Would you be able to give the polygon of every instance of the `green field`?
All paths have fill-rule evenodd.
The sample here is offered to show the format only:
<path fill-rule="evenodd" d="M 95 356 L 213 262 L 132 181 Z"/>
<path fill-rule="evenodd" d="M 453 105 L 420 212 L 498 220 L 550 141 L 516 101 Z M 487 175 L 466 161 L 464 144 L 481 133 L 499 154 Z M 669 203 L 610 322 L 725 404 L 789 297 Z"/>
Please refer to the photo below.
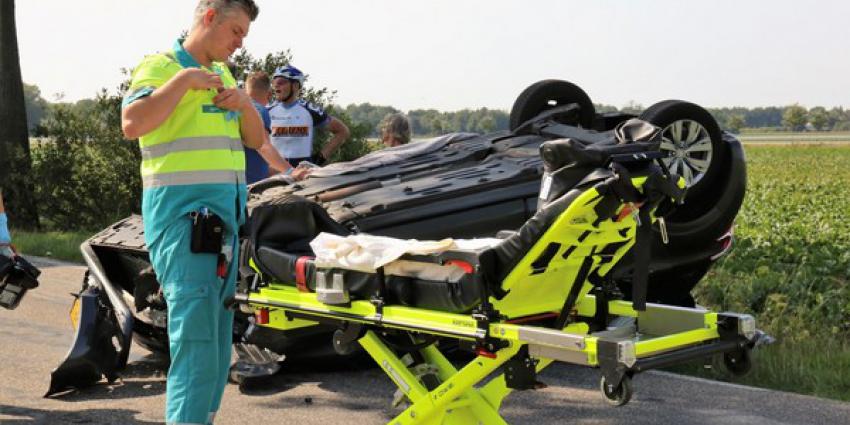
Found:
<path fill-rule="evenodd" d="M 764 143 L 769 144 L 790 143 L 794 144 L 803 143 L 816 143 L 820 144 L 839 143 L 846 143 L 850 142 L 850 132 L 817 131 L 805 132 L 790 132 L 786 131 L 762 132 L 757 129 L 752 129 L 752 131 L 745 131 L 737 136 L 744 144 Z"/>
<path fill-rule="evenodd" d="M 731 254 L 720 262 L 697 287 L 696 297 L 699 303 L 713 309 L 753 313 L 760 327 L 777 338 L 777 343 L 765 349 L 757 355 L 757 371 L 737 382 L 846 400 L 850 399 L 850 214 L 850 145 L 833 144 L 769 146 L 748 143 L 746 149 L 748 168 L 748 192 L 735 228 L 736 245 Z M 714 374 L 695 368 L 677 369 L 698 374 Z"/>

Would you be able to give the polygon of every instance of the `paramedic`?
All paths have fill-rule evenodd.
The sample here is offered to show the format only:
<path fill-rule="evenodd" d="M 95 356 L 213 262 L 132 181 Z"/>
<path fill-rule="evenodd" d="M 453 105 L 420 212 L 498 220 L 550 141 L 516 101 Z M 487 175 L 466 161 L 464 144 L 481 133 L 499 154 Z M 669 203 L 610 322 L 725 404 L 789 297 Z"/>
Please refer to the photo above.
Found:
<path fill-rule="evenodd" d="M 196 6 L 193 25 L 186 38 L 177 40 L 171 50 L 147 56 L 133 71 L 131 83 L 122 106 L 122 129 L 127 139 L 138 139 L 142 155 L 141 172 L 143 185 L 142 210 L 146 241 L 151 261 L 168 306 L 168 331 L 171 362 L 167 378 L 165 419 L 166 423 L 211 424 L 220 405 L 230 363 L 233 313 L 223 308 L 223 300 L 235 293 L 237 228 L 244 220 L 246 193 L 243 144 L 254 149 L 261 147 L 265 139 L 262 121 L 247 95 L 240 89 L 224 62 L 241 44 L 259 11 L 253 0 L 200 0 Z"/>

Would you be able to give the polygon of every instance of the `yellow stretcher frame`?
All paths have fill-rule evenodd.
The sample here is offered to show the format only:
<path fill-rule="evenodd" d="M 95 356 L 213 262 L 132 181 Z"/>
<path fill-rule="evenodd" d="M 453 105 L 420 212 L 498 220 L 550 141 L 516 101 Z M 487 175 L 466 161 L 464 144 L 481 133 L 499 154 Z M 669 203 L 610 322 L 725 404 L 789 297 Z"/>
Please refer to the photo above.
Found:
<path fill-rule="evenodd" d="M 608 301 L 609 314 L 636 318 L 638 323 L 647 322 L 634 336 L 608 338 L 604 333 L 588 334 L 588 325 L 583 322 L 572 323 L 562 330 L 500 322 L 489 323 L 484 330 L 472 315 L 446 313 L 401 306 L 384 306 L 381 310 L 369 301 L 352 301 L 349 307 L 329 306 L 315 300 L 315 294 L 303 293 L 292 287 L 273 285 L 255 293 L 238 295 L 236 301 L 255 310 L 267 309 L 270 328 L 285 330 L 328 321 L 346 325 L 363 325 L 363 331 L 357 340 L 411 402 L 410 406 L 388 424 L 505 424 L 498 411 L 503 401 L 511 392 L 502 373 L 481 386 L 475 387 L 519 353 L 525 347 L 538 372 L 556 361 L 603 369 L 601 385 L 611 384 L 609 402 L 618 405 L 625 404 L 631 396 L 630 378 L 634 374 L 650 369 L 722 353 L 748 351 L 755 344 L 755 320 L 749 315 L 711 312 L 707 310 L 677 307 L 650 303 L 645 311 L 635 311 L 629 301 Z M 429 390 L 418 376 L 374 331 L 383 328 L 446 337 L 471 342 L 481 349 L 479 355 L 459 370 L 443 355 L 435 343 L 418 351 L 435 368 L 441 385 Z M 580 304 L 579 316 L 593 316 L 596 303 L 594 295 L 586 295 Z M 487 345 L 498 347 L 488 351 Z"/>
<path fill-rule="evenodd" d="M 536 385 L 536 373 L 556 361 L 598 368 L 603 372 L 599 388 L 611 404 L 624 405 L 632 396 L 631 377 L 641 371 L 723 353 L 739 363 L 749 363 L 749 351 L 756 345 L 757 334 L 752 316 L 653 304 L 638 312 L 631 302 L 611 300 L 603 293 L 597 301 L 588 271 L 602 279 L 635 243 L 640 206 L 627 203 L 619 204 L 615 217 L 599 217 L 596 208 L 606 196 L 605 189 L 595 185 L 578 195 L 554 221 L 501 282 L 501 288 L 509 292 L 501 299 L 484 296 L 482 305 L 470 314 L 458 314 L 356 299 L 345 305 L 330 305 L 319 302 L 315 293 L 299 292 L 294 286 L 273 282 L 247 293 L 236 294 L 235 301 L 269 320 L 261 325 L 284 331 L 322 323 L 335 323 L 341 328 L 334 338 L 335 347 L 359 343 L 403 392 L 412 404 L 389 424 L 505 424 L 498 411 L 505 397 L 514 389 L 533 389 Z M 432 372 L 427 380 L 414 364 L 408 365 L 376 332 L 390 329 L 408 332 L 416 338 L 420 336 L 453 338 L 470 347 L 478 355 L 459 370 L 441 354 L 435 342 L 415 351 Z M 555 313 L 564 327 L 509 323 L 511 320 L 543 313 Z M 611 316 L 634 317 L 635 326 L 590 333 L 590 324 L 602 320 L 607 327 Z M 636 177 L 629 181 L 635 189 L 642 192 L 648 177 Z M 548 257 L 542 267 L 537 259 Z M 685 187 L 681 177 L 675 184 Z"/>

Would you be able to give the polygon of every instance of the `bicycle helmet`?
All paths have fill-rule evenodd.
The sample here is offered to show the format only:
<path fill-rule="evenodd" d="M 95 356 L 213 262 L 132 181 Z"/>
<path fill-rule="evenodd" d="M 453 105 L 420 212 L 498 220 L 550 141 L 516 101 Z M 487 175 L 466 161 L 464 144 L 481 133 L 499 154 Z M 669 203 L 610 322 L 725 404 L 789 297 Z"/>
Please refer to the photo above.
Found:
<path fill-rule="evenodd" d="M 281 77 L 291 81 L 296 81 L 299 83 L 304 83 L 305 76 L 303 72 L 291 65 L 285 65 L 287 66 L 280 67 L 276 69 L 273 75 L 273 78 Z"/>

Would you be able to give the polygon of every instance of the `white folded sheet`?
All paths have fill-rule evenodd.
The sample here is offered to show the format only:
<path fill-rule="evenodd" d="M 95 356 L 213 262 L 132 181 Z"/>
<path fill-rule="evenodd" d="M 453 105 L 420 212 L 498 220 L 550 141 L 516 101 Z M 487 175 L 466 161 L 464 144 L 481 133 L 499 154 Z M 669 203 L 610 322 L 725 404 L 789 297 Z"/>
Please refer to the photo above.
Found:
<path fill-rule="evenodd" d="M 447 280 L 439 277 L 456 276 L 458 267 L 398 260 L 404 254 L 422 255 L 437 254 L 451 249 L 474 250 L 498 244 L 501 240 L 496 238 L 454 239 L 449 238 L 436 241 L 423 241 L 411 239 L 402 239 L 364 234 L 343 236 L 322 232 L 309 244 L 316 256 L 315 261 L 316 267 L 329 268 L 341 268 L 373 273 L 380 267 L 384 267 L 387 274 L 419 277 L 431 280 Z M 431 273 L 430 277 L 424 277 Z"/>

